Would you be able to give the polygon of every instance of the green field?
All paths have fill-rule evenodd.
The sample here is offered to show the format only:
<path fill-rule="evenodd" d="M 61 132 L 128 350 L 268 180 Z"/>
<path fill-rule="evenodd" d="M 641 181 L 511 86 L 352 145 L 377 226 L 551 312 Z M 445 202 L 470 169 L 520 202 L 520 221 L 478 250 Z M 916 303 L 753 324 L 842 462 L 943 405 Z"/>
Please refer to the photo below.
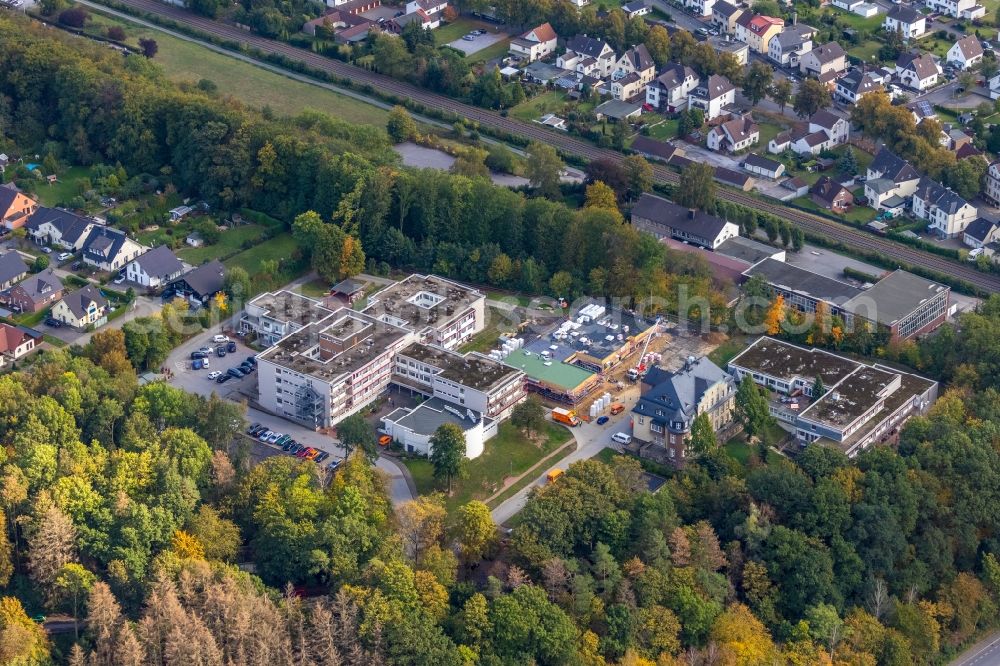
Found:
<path fill-rule="evenodd" d="M 470 63 L 479 63 L 502 58 L 508 53 L 509 49 L 510 39 L 506 38 L 485 48 L 471 55 L 467 58 Z"/>
<path fill-rule="evenodd" d="M 852 47 L 847 51 L 848 55 L 855 57 L 864 62 L 869 63 L 873 62 L 877 59 L 878 53 L 882 45 L 881 42 L 874 40 L 866 40 Z"/>
<path fill-rule="evenodd" d="M 33 195 L 45 206 L 51 207 L 61 204 L 67 204 L 76 196 L 80 194 L 79 181 L 90 176 L 91 170 L 86 167 L 72 167 L 58 174 L 59 179 L 57 183 L 50 185 L 43 181 L 38 184 Z"/>
<path fill-rule="evenodd" d="M 873 220 L 875 216 L 875 210 L 864 206 L 854 206 L 844 215 L 835 214 L 813 202 L 809 196 L 804 196 L 793 200 L 793 203 L 805 209 L 818 212 L 851 222 L 865 224 Z"/>
<path fill-rule="evenodd" d="M 498 434 L 486 443 L 484 453 L 477 459 L 466 461 L 467 477 L 453 482 L 453 493 L 446 503 L 452 508 L 474 499 L 485 499 L 501 489 L 503 480 L 511 475 L 516 476 L 528 470 L 540 460 L 568 441 L 571 436 L 567 429 L 560 425 L 547 422 L 545 437 L 540 446 L 528 440 L 508 421 L 500 425 Z M 427 459 L 419 458 L 404 461 L 413 477 L 419 493 L 423 495 L 443 489 L 433 478 L 433 467 Z"/>
<path fill-rule="evenodd" d="M 760 136 L 758 144 L 750 150 L 765 151 L 769 142 L 778 134 L 788 128 L 774 122 L 766 121 L 758 121 Z"/>
<path fill-rule="evenodd" d="M 250 224 L 229 229 L 221 234 L 219 242 L 213 245 L 204 245 L 198 248 L 187 246 L 177 252 L 178 256 L 185 261 L 194 265 L 199 265 L 207 260 L 220 257 L 227 257 L 238 251 L 246 242 L 260 239 L 266 230 L 262 225 Z"/>
<path fill-rule="evenodd" d="M 432 32 L 436 45 L 443 45 L 459 39 L 473 30 L 480 29 L 491 30 L 491 24 L 466 17 L 461 17 L 450 23 L 443 25 Z"/>
<path fill-rule="evenodd" d="M 162 66 L 168 78 L 174 81 L 196 83 L 203 78 L 216 83 L 219 94 L 231 96 L 253 107 L 262 108 L 266 106 L 280 114 L 295 115 L 308 108 L 324 112 L 336 118 L 358 124 L 384 126 L 388 114 L 385 110 L 313 85 L 292 79 L 181 39 L 113 17 L 92 12 L 92 26 L 101 27 L 116 25 L 125 28 L 128 44 L 136 44 L 139 38 L 154 38 L 160 47 L 153 61 Z"/>
<path fill-rule="evenodd" d="M 548 113 L 554 113 L 559 114 L 564 112 L 567 101 L 565 93 L 558 91 L 548 91 L 523 102 L 510 110 L 510 115 L 523 121 L 533 121 Z"/>
<path fill-rule="evenodd" d="M 224 262 L 229 269 L 238 266 L 243 268 L 252 276 L 259 272 L 262 261 L 272 260 L 279 261 L 290 258 L 299 245 L 287 231 L 272 238 L 263 243 L 238 254 Z"/>
<path fill-rule="evenodd" d="M 748 342 L 743 336 L 731 338 L 724 342 L 707 355 L 710 360 L 721 368 L 725 368 L 729 361 L 748 346 Z"/>
<path fill-rule="evenodd" d="M 676 139 L 679 126 L 679 120 L 675 119 L 668 119 L 649 127 L 648 136 L 655 139 L 661 140 Z"/>

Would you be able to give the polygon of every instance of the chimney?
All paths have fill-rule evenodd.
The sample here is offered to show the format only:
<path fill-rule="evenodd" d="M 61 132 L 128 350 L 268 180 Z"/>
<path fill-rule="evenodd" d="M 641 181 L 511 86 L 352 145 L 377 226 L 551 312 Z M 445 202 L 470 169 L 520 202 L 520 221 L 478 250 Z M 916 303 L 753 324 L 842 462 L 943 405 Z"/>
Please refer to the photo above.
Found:
<path fill-rule="evenodd" d="M 695 219 L 696 215 L 696 209 L 692 208 L 690 208 L 688 212 L 688 219 Z"/>
<path fill-rule="evenodd" d="M 791 23 L 793 26 L 797 25 L 797 11 L 793 11 L 791 19 Z"/>

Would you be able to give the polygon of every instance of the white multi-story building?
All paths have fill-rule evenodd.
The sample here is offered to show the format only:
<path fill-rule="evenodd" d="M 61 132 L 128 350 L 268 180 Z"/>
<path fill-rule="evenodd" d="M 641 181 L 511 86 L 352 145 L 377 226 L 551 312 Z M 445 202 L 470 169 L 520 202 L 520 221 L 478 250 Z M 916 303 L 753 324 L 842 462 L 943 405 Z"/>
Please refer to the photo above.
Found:
<path fill-rule="evenodd" d="M 889 32 L 900 32 L 904 39 L 915 39 L 926 33 L 926 19 L 923 14 L 909 6 L 895 5 L 888 12 L 883 22 L 883 28 Z"/>
<path fill-rule="evenodd" d="M 924 176 L 920 181 L 913 195 L 911 209 L 915 217 L 929 221 L 928 229 L 943 237 L 953 237 L 962 234 L 968 225 L 978 217 L 978 209 L 949 188 L 945 187 Z"/>
<path fill-rule="evenodd" d="M 987 170 L 985 187 L 983 191 L 984 198 L 996 205 L 1000 205 L 1000 162 L 992 162 Z"/>
<path fill-rule="evenodd" d="M 725 76 L 712 74 L 704 83 L 699 83 L 688 95 L 688 107 L 701 109 L 704 113 L 705 120 L 710 121 L 722 115 L 724 107 L 734 104 L 735 100 L 735 87 Z"/>
<path fill-rule="evenodd" d="M 694 70 L 687 66 L 675 62 L 668 64 L 664 70 L 646 88 L 646 103 L 657 109 L 672 113 L 684 110 L 687 106 L 689 93 L 698 86 L 699 79 Z"/>
<path fill-rule="evenodd" d="M 708 17 L 713 15 L 713 10 L 716 0 L 684 0 L 684 5 L 694 13 L 699 16 Z"/>
<path fill-rule="evenodd" d="M 982 61 L 984 56 L 984 50 L 978 38 L 974 35 L 968 35 L 956 41 L 956 42 L 949 50 L 946 58 L 947 62 L 956 64 L 963 70 L 969 69 Z"/>
<path fill-rule="evenodd" d="M 924 0 L 926 6 L 934 11 L 946 14 L 952 17 L 957 18 L 973 19 L 982 18 L 986 13 L 986 9 L 982 4 L 977 4 L 975 0 Z"/>
<path fill-rule="evenodd" d="M 283 290 L 276 292 L 265 292 L 255 297 L 246 304 L 239 323 L 239 331 L 244 334 L 251 333 L 256 335 L 258 343 L 264 346 L 271 346 L 283 337 L 299 330 L 311 323 L 322 321 L 333 313 L 333 310 L 324 306 L 318 301 L 290 291 Z"/>

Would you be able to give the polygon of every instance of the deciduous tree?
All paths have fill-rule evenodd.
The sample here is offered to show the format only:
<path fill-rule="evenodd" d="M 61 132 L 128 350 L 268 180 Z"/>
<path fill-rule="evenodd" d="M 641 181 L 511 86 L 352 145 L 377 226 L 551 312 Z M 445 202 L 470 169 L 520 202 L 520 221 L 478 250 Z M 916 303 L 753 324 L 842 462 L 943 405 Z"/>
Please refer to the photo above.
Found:
<path fill-rule="evenodd" d="M 452 482 L 453 478 L 461 478 L 464 472 L 466 443 L 465 435 L 459 426 L 451 423 L 445 423 L 438 427 L 430 441 L 431 448 L 430 459 L 433 468 L 434 478 L 447 483 L 447 493 L 451 493 Z"/>

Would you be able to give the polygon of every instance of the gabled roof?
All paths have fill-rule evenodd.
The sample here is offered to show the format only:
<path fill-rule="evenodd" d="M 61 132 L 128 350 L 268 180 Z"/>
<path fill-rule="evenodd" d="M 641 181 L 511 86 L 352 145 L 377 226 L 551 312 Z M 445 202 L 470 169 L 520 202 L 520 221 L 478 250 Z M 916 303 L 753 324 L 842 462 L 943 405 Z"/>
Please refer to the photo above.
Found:
<path fill-rule="evenodd" d="M 26 223 L 26 227 L 32 231 L 36 231 L 44 224 L 48 223 L 58 231 L 62 241 L 69 244 L 75 244 L 90 226 L 94 224 L 93 220 L 62 209 L 39 207 Z"/>
<path fill-rule="evenodd" d="M 832 130 L 836 125 L 839 122 L 844 120 L 844 118 L 825 109 L 820 109 L 809 118 L 809 123 L 821 126 L 823 128 Z"/>
<path fill-rule="evenodd" d="M 63 297 L 62 299 L 74 316 L 79 319 L 86 315 L 91 306 L 97 307 L 98 309 L 107 307 L 108 303 L 98 289 L 91 285 L 88 285 L 76 291 Z"/>
<path fill-rule="evenodd" d="M 947 215 L 952 215 L 956 213 L 968 204 L 966 200 L 950 189 L 946 188 L 928 177 L 922 177 L 918 185 L 914 195 L 930 205 L 942 210 Z"/>
<path fill-rule="evenodd" d="M 750 152 L 746 157 L 744 161 L 744 165 L 766 170 L 770 172 L 775 172 L 782 164 L 779 162 Z"/>
<path fill-rule="evenodd" d="M 126 234 L 118 229 L 102 226 L 95 226 L 87 237 L 82 248 L 83 256 L 98 264 L 109 263 L 115 259 L 128 240 Z"/>
<path fill-rule="evenodd" d="M 23 196 L 20 192 L 15 189 L 0 188 L 0 215 L 5 214 L 15 202 L 19 196 Z"/>
<path fill-rule="evenodd" d="M 721 75 L 714 74 L 709 76 L 706 83 L 697 87 L 698 92 L 704 91 L 706 99 L 713 100 L 721 97 L 735 90 L 735 86 L 725 77 Z"/>
<path fill-rule="evenodd" d="M 972 35 L 968 35 L 955 42 L 959 49 L 966 61 L 984 54 L 983 48 L 978 37 Z"/>
<path fill-rule="evenodd" d="M 671 229 L 685 232 L 698 237 L 709 239 L 715 239 L 723 230 L 728 222 L 720 218 L 695 209 L 690 209 L 645 192 L 634 205 L 631 213 L 633 217 L 639 217 Z"/>
<path fill-rule="evenodd" d="M 224 286 L 224 278 L 225 268 L 219 260 L 213 260 L 183 275 L 178 281 L 184 281 L 195 292 L 201 297 L 210 296 L 222 290 Z"/>
<path fill-rule="evenodd" d="M 741 7 L 736 6 L 726 0 L 718 0 L 713 6 L 713 13 L 717 13 L 722 16 L 728 19 L 735 15 L 744 11 Z"/>
<path fill-rule="evenodd" d="M 755 134 L 759 134 L 759 126 L 748 116 L 733 119 L 723 123 L 719 127 L 732 139 L 734 143 L 738 143 L 750 137 Z"/>
<path fill-rule="evenodd" d="M 887 149 L 884 145 L 878 152 L 868 168 L 871 172 L 881 174 L 879 177 L 889 179 L 897 183 L 918 179 L 921 175 L 910 164 Z"/>
<path fill-rule="evenodd" d="M 814 48 L 811 52 L 820 64 L 827 64 L 845 56 L 846 53 L 839 43 L 832 41 Z"/>
<path fill-rule="evenodd" d="M 0 323 L 0 352 L 4 353 L 13 352 L 22 344 L 27 340 L 33 338 L 26 331 L 21 328 L 4 323 Z"/>
<path fill-rule="evenodd" d="M 832 204 L 843 192 L 851 193 L 847 189 L 828 176 L 822 176 L 810 189 L 810 194 L 819 198 L 828 204 Z"/>
<path fill-rule="evenodd" d="M 597 58 L 605 49 L 610 49 L 610 45 L 606 41 L 590 37 L 586 35 L 576 35 L 567 42 L 566 47 L 567 51 L 571 51 L 582 55 Z"/>
<path fill-rule="evenodd" d="M 148 275 L 161 277 L 170 276 L 179 273 L 183 267 L 182 263 L 168 246 L 161 245 L 146 252 L 133 261 Z"/>
<path fill-rule="evenodd" d="M 546 22 L 524 33 L 521 37 L 523 39 L 532 40 L 531 34 L 536 42 L 547 42 L 557 38 L 556 34 L 550 23 Z"/>
<path fill-rule="evenodd" d="M 750 12 L 746 12 L 737 19 L 737 23 L 751 32 L 758 35 L 766 33 L 771 27 L 784 25 L 784 19 L 771 17 L 763 15 L 755 15 Z"/>
<path fill-rule="evenodd" d="M 887 18 L 892 19 L 905 24 L 912 24 L 924 18 L 923 14 L 916 10 L 908 6 L 899 5 L 895 5 L 887 12 Z"/>
<path fill-rule="evenodd" d="M 678 150 L 676 146 L 668 142 L 659 141 L 643 135 L 637 135 L 631 146 L 632 150 L 638 152 L 658 157 L 664 160 L 668 160 L 676 154 Z"/>
<path fill-rule="evenodd" d="M 15 251 L 10 251 L 0 256 L 0 283 L 5 283 L 15 279 L 27 273 L 28 268 L 19 253 Z"/>
<path fill-rule="evenodd" d="M 644 9 L 648 6 L 645 0 L 633 0 L 627 3 L 622 6 L 623 11 L 627 13 L 633 13 Z"/>
<path fill-rule="evenodd" d="M 691 68 L 676 62 L 672 62 L 667 64 L 663 71 L 654 79 L 653 84 L 659 85 L 668 90 L 675 88 L 681 85 L 687 77 L 693 77 L 698 80 L 697 73 Z"/>
<path fill-rule="evenodd" d="M 969 224 L 965 229 L 964 234 L 980 242 L 984 242 L 989 235 L 996 229 L 997 223 L 988 220 L 984 218 L 980 217 Z"/>
<path fill-rule="evenodd" d="M 644 71 L 655 66 L 655 64 L 647 48 L 644 44 L 640 44 L 625 52 L 623 57 L 629 61 L 633 69 L 637 71 Z"/>
<path fill-rule="evenodd" d="M 938 66 L 934 60 L 929 54 L 923 53 L 918 54 L 908 53 L 903 53 L 897 60 L 896 64 L 898 68 L 913 70 L 920 80 L 929 78 L 940 73 Z"/>
<path fill-rule="evenodd" d="M 38 301 L 49 296 L 52 292 L 63 290 L 63 284 L 52 268 L 48 268 L 34 275 L 30 276 L 14 287 L 22 291 L 31 301 Z"/>
<path fill-rule="evenodd" d="M 825 130 L 820 130 L 804 135 L 806 136 L 801 137 L 810 148 L 814 148 L 824 143 L 829 140 L 829 136 Z"/>
<path fill-rule="evenodd" d="M 798 48 L 806 42 L 811 40 L 816 31 L 814 28 L 805 24 L 796 24 L 791 26 L 787 26 L 782 32 L 774 37 L 782 52 L 786 52 Z"/>

